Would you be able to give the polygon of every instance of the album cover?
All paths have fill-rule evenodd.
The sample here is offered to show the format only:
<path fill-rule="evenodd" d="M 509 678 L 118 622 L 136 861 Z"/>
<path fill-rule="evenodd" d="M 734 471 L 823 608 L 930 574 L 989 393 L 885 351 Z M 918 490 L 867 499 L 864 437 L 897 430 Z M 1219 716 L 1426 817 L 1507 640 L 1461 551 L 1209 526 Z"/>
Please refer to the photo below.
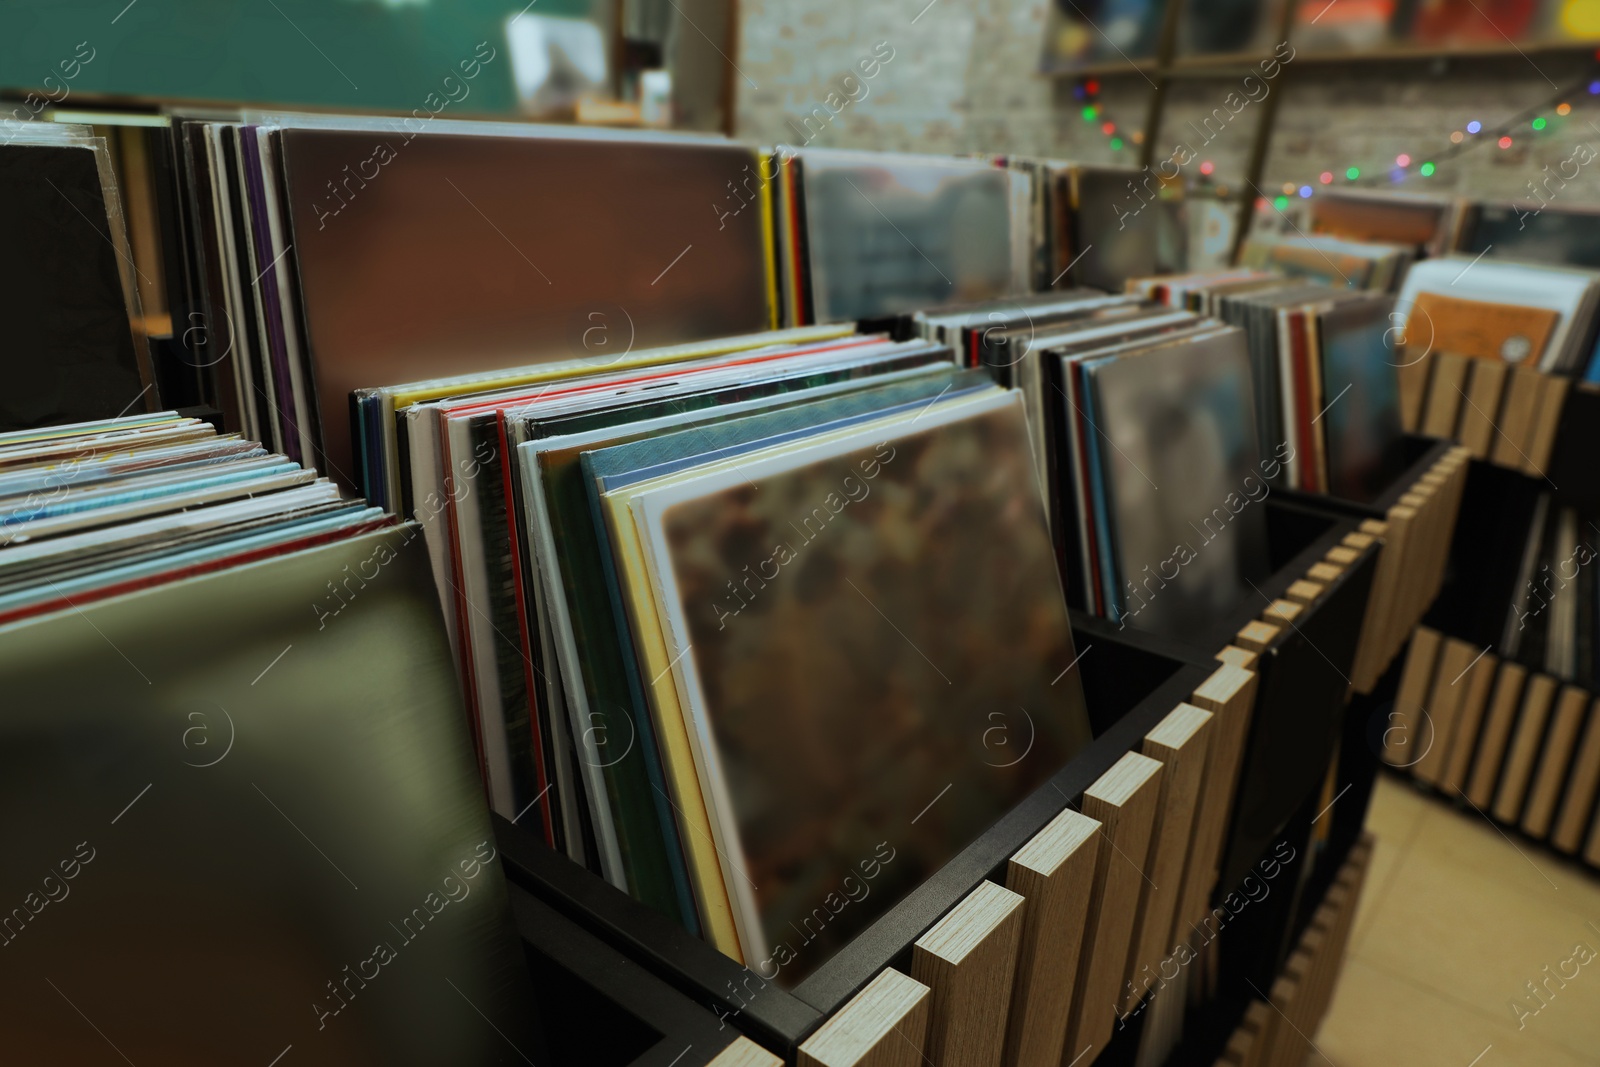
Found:
<path fill-rule="evenodd" d="M 650 576 L 657 582 L 675 678 L 691 719 L 701 780 L 722 833 L 729 880 L 758 958 L 776 960 L 786 985 L 808 972 L 1051 774 L 1090 739 L 1072 640 L 1034 476 L 1019 396 L 989 390 L 804 443 L 763 450 L 645 488 L 632 502 L 633 518 L 645 535 Z M 871 899 L 834 912 L 823 905 L 869 883 Z"/>

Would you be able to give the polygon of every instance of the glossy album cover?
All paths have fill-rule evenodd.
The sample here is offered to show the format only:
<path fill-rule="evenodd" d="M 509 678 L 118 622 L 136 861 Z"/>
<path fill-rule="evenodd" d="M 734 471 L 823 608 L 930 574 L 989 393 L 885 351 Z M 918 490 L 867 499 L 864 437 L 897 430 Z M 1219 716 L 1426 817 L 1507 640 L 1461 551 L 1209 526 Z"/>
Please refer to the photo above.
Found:
<path fill-rule="evenodd" d="M 1264 472 L 1256 439 L 1250 368 L 1242 330 L 1224 329 L 1200 339 L 1182 340 L 1088 366 L 1090 417 L 1105 436 L 1086 435 L 1104 473 L 1105 512 L 1118 582 L 1117 599 L 1127 626 L 1180 638 L 1204 634 L 1253 593 L 1249 582 L 1265 579 L 1267 569 Z"/>
<path fill-rule="evenodd" d="M 0 822 L 9 857 L 0 871 L 0 993 L 7 1003 L 6 1056 L 18 1062 L 90 1063 L 116 1056 L 134 1063 L 461 1064 L 525 1064 L 530 984 L 517 938 L 423 552 L 412 527 L 400 527 L 0 628 L 0 675 L 6 679 L 6 714 L 0 721 Z"/>
<path fill-rule="evenodd" d="M 1013 183 L 1023 177 L 983 162 L 865 153 L 807 151 L 801 154 L 814 315 L 818 323 L 871 319 L 953 303 L 986 299 L 1027 289 L 1027 274 L 1018 275 L 1013 222 Z"/>
<path fill-rule="evenodd" d="M 675 679 L 691 720 L 700 776 L 721 834 L 729 888 L 741 911 L 748 960 L 777 963 L 783 985 L 798 981 L 1078 752 L 1090 735 L 1066 608 L 1037 486 L 1019 395 L 987 389 L 807 441 L 766 449 L 648 486 L 632 503 L 660 594 Z"/>
<path fill-rule="evenodd" d="M 142 333 L 136 341 L 130 322 L 134 312 L 122 275 L 125 241 L 120 214 L 112 211 L 100 170 L 104 144 L 58 139 L 56 143 L 5 142 L 0 148 L 0 315 L 7 328 L 0 365 L 5 387 L 0 390 L 0 432 L 116 416 L 154 407 Z"/>
<path fill-rule="evenodd" d="M 635 137 L 556 130 L 544 135 L 443 134 L 286 127 L 281 134 L 282 160 L 308 348 L 331 475 L 353 478 L 348 399 L 354 389 L 601 354 L 763 330 L 771 326 L 765 242 L 759 211 L 723 218 L 715 211 L 729 187 L 759 186 L 759 156 L 750 148 L 698 138 Z M 597 328 L 611 345 L 596 349 Z"/>

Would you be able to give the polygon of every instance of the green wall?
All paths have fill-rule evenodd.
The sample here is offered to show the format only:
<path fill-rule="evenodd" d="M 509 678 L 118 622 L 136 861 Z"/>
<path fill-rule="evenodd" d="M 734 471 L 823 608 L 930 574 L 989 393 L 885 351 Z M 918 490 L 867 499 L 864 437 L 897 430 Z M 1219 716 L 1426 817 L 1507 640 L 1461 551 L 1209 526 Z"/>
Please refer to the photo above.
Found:
<path fill-rule="evenodd" d="M 47 89 L 62 106 L 74 106 L 73 95 L 108 93 L 174 98 L 411 111 L 453 74 L 484 40 L 496 51 L 470 85 L 470 94 L 449 106 L 448 116 L 515 111 L 515 97 L 504 33 L 505 19 L 523 10 L 522 3 L 505 0 L 140 0 L 125 8 L 127 0 L 0 0 L 0 89 Z M 543 15 L 583 15 L 589 0 L 539 0 L 527 10 Z M 77 63 L 75 78 L 63 77 Z"/>

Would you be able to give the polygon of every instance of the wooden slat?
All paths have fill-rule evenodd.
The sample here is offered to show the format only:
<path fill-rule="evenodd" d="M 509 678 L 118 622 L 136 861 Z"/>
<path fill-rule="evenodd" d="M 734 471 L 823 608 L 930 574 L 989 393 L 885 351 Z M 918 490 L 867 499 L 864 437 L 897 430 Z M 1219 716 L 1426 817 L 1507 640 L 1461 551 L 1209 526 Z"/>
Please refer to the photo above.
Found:
<path fill-rule="evenodd" d="M 1503 760 L 1520 705 L 1527 672 L 1525 668 L 1513 663 L 1502 663 L 1489 704 L 1485 722 L 1465 794 L 1471 803 L 1484 810 L 1491 805 L 1500 776 Z"/>
<path fill-rule="evenodd" d="M 1434 361 L 1425 357 L 1414 357 L 1407 354 L 1406 360 L 1397 365 L 1397 383 L 1401 422 L 1403 429 L 1410 433 L 1417 433 L 1421 427 L 1423 410 L 1428 396 L 1428 380 Z"/>
<path fill-rule="evenodd" d="M 1422 416 L 1420 432 L 1424 435 L 1448 439 L 1454 439 L 1461 408 L 1468 371 L 1468 357 L 1438 351 L 1433 356 L 1435 363 Z"/>
<path fill-rule="evenodd" d="M 1359 558 L 1360 552 L 1347 546 L 1339 545 L 1329 549 L 1325 555 L 1325 559 L 1342 567 L 1347 567 L 1355 562 Z"/>
<path fill-rule="evenodd" d="M 1207 678 L 1191 695 L 1191 703 L 1216 716 L 1200 790 L 1195 829 L 1183 872 L 1183 885 L 1168 944 L 1187 938 L 1179 933 L 1205 914 L 1217 873 L 1253 711 L 1258 675 L 1240 668 L 1224 665 Z"/>
<path fill-rule="evenodd" d="M 1263 619 L 1270 624 L 1292 626 L 1297 618 L 1304 610 L 1303 606 L 1287 599 L 1280 599 L 1272 602 L 1263 613 Z"/>
<path fill-rule="evenodd" d="M 1535 762 L 1541 747 L 1558 684 L 1552 677 L 1540 674 L 1529 680 L 1510 750 L 1497 792 L 1493 813 L 1503 821 L 1510 823 L 1518 822 L 1524 806 Z"/>
<path fill-rule="evenodd" d="M 1244 649 L 1234 645 L 1227 645 L 1213 658 L 1223 663 L 1249 670 L 1254 670 L 1258 657 L 1258 653 Z"/>
<path fill-rule="evenodd" d="M 1023 897 L 986 880 L 913 945 L 912 977 L 930 989 L 929 1029 L 926 1056 L 934 1064 L 998 1067 L 1005 1043 L 1007 1020 L 1021 931 Z"/>
<path fill-rule="evenodd" d="M 1596 701 L 1589 711 L 1587 725 L 1569 778 L 1559 817 L 1550 842 L 1562 851 L 1575 853 L 1582 843 L 1582 834 L 1595 807 L 1597 792 L 1600 792 L 1600 701 Z"/>
<path fill-rule="evenodd" d="M 1498 465 L 1520 469 L 1528 452 L 1533 423 L 1542 386 L 1542 376 L 1535 370 L 1523 367 L 1513 367 L 1510 372 L 1500 413 L 1490 452 L 1491 460 Z"/>
<path fill-rule="evenodd" d="M 1238 632 L 1235 638 L 1235 644 L 1251 652 L 1262 653 L 1281 632 L 1279 627 L 1257 620 L 1249 623 Z"/>
<path fill-rule="evenodd" d="M 1061 812 L 1007 863 L 1007 888 L 1025 898 L 1016 977 L 1012 995 L 1003 1062 L 1010 1067 L 1058 1067 L 1066 1034 L 1101 847 L 1101 823 L 1072 809 Z"/>
<path fill-rule="evenodd" d="M 1402 672 L 1393 707 L 1384 724 L 1382 758 L 1391 765 L 1401 767 L 1413 766 L 1429 740 L 1424 702 L 1428 697 L 1436 671 L 1441 635 L 1436 631 L 1419 625 L 1412 635 L 1410 649 Z"/>
<path fill-rule="evenodd" d="M 1308 578 L 1321 583 L 1330 583 L 1338 578 L 1345 571 L 1343 566 L 1325 560 L 1314 564 L 1308 568 L 1307 573 Z"/>
<path fill-rule="evenodd" d="M 797 1067 L 919 1067 L 924 1061 L 932 991 L 925 985 L 893 969 L 884 970 L 830 1018 L 798 1048 Z"/>
<path fill-rule="evenodd" d="M 1474 360 L 1467 387 L 1467 399 L 1463 404 L 1458 437 L 1475 458 L 1487 459 L 1490 453 L 1497 418 L 1510 365 L 1496 360 Z"/>
<path fill-rule="evenodd" d="M 1493 653 L 1485 651 L 1471 667 L 1462 683 L 1466 689 L 1458 715 L 1455 743 L 1451 747 L 1445 771 L 1438 784 L 1439 788 L 1448 795 L 1456 795 L 1463 791 L 1481 740 L 1482 727 L 1500 662 Z"/>
<path fill-rule="evenodd" d="M 783 1060 L 743 1037 L 739 1037 L 708 1064 L 708 1067 L 783 1067 Z"/>
<path fill-rule="evenodd" d="M 1325 590 L 1325 586 L 1317 582 L 1305 579 L 1300 579 L 1292 583 L 1286 591 L 1285 598 L 1295 603 L 1308 606 L 1314 603 L 1322 594 Z"/>
<path fill-rule="evenodd" d="M 1099 854 L 1090 917 L 1063 1057 L 1066 1062 L 1089 1050 L 1083 1058 L 1092 1062 L 1110 1038 L 1116 1019 L 1117 988 L 1122 980 L 1138 904 L 1161 787 L 1162 765 L 1146 757 L 1129 751 L 1083 794 L 1082 812 L 1102 823 L 1107 845 Z M 935 1063 L 948 1062 L 935 1056 Z"/>
<path fill-rule="evenodd" d="M 1456 740 L 1456 724 L 1463 699 L 1466 695 L 1465 676 L 1467 669 L 1480 650 L 1465 642 L 1450 638 L 1443 642 L 1430 695 L 1425 707 L 1433 727 L 1431 743 L 1411 769 L 1418 780 L 1437 785 L 1448 763 L 1449 752 Z"/>
<path fill-rule="evenodd" d="M 1563 376 L 1545 375 L 1542 379 L 1534 423 L 1528 438 L 1527 454 L 1521 468 L 1525 473 L 1543 478 L 1549 464 L 1571 380 Z"/>
<path fill-rule="evenodd" d="M 1521 824 L 1523 831 L 1536 838 L 1543 838 L 1548 834 L 1554 818 L 1556 806 L 1567 781 L 1567 772 L 1590 699 L 1589 693 L 1569 685 L 1560 692 L 1539 763 L 1531 782 L 1528 800 Z"/>
<path fill-rule="evenodd" d="M 1142 739 L 1141 752 L 1164 765 L 1157 818 L 1147 865 L 1149 879 L 1142 886 L 1132 945 L 1124 975 L 1124 991 L 1130 982 L 1134 992 L 1124 994 L 1120 1009 L 1130 1011 L 1150 988 L 1160 983 L 1159 964 L 1174 946 L 1171 936 L 1189 846 L 1192 839 L 1214 721 L 1213 714 L 1185 702 L 1172 711 Z"/>

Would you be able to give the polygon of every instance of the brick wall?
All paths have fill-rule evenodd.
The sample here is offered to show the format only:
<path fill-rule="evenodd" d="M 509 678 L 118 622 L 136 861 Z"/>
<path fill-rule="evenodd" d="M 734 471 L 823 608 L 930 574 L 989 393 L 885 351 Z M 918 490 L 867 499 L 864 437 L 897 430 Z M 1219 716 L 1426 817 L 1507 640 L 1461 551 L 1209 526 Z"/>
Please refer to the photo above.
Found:
<path fill-rule="evenodd" d="M 1114 153 L 1098 122 L 1084 122 L 1070 82 L 1037 75 L 1046 0 L 913 0 L 742 0 L 736 110 L 738 135 L 766 142 L 943 153 L 1012 152 L 1096 162 L 1138 162 L 1131 135 L 1122 151 Z M 1274 195 L 1285 182 L 1318 186 L 1319 173 L 1354 166 L 1386 187 L 1397 154 L 1437 161 L 1437 173 L 1427 179 L 1411 173 L 1402 188 L 1488 198 L 1527 196 L 1528 183 L 1569 157 L 1579 140 L 1600 149 L 1600 98 L 1581 88 L 1563 97 L 1573 108 L 1565 118 L 1553 111 L 1559 92 L 1596 75 L 1590 57 L 1531 53 L 1532 57 L 1349 64 L 1290 62 L 1270 90 L 1282 93 L 1261 190 Z M 1222 129 L 1201 124 L 1241 86 L 1244 69 L 1174 82 L 1156 139 L 1158 160 L 1185 142 L 1196 155 L 1184 169 L 1196 180 L 1201 161 L 1212 160 L 1216 181 L 1237 183 L 1245 172 L 1261 104 L 1251 101 Z M 1143 130 L 1152 88 L 1139 73 L 1130 71 L 1100 77 L 1103 118 L 1116 122 L 1120 134 Z M 1526 124 L 1513 131 L 1511 150 L 1485 143 L 1449 160 L 1450 134 L 1475 118 L 1491 130 L 1511 116 L 1548 101 L 1546 129 L 1535 134 Z M 1575 202 L 1600 203 L 1600 166 L 1590 166 L 1559 194 Z M 873 76 L 853 86 L 843 81 L 880 42 L 894 54 Z"/>

